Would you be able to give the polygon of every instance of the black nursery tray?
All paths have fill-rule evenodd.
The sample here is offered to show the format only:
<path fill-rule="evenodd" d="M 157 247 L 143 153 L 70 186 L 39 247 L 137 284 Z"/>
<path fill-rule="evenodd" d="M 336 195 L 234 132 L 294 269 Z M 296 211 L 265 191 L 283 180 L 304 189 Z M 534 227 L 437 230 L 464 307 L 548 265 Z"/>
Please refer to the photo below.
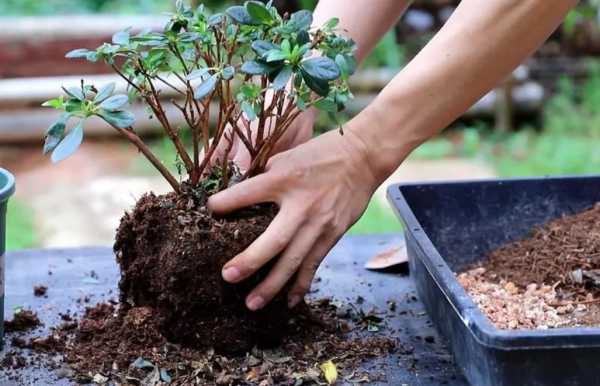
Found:
<path fill-rule="evenodd" d="M 425 313 L 422 303 L 415 297 L 416 293 L 412 280 L 406 273 L 406 268 L 386 273 L 366 271 L 363 266 L 369 259 L 398 245 L 404 241 L 403 234 L 393 235 L 361 235 L 344 237 L 330 253 L 317 273 L 321 280 L 312 288 L 318 290 L 312 297 L 332 296 L 341 301 L 354 301 L 359 295 L 365 299 L 360 306 L 367 312 L 374 306 L 383 311 L 387 310 L 389 301 L 397 302 L 397 310 L 388 319 L 387 327 L 381 328 L 378 334 L 397 337 L 399 345 L 397 353 L 388 357 L 375 359 L 370 365 L 376 365 L 385 371 L 387 381 L 379 385 L 450 385 L 463 386 L 467 384 L 453 360 L 438 338 L 435 331 Z M 8 318 L 16 305 L 35 311 L 46 325 L 27 336 L 46 335 L 52 327 L 60 323 L 59 313 L 66 312 L 82 314 L 85 307 L 117 298 L 118 269 L 111 249 L 99 248 L 15 252 L 6 254 L 6 298 L 5 311 Z M 51 369 L 27 369 L 0 371 L 0 386 L 30 385 L 71 385 L 66 379 L 58 379 L 59 372 Z M 47 297 L 33 297 L 33 287 L 40 284 L 48 286 Z M 9 341 L 0 355 L 0 360 L 10 351 L 14 350 Z M 9 373 L 21 376 L 18 380 L 9 380 Z M 339 385 L 345 384 L 341 379 Z"/>
<path fill-rule="evenodd" d="M 410 271 L 427 312 L 446 342 L 466 377 L 472 385 L 561 385 L 600 385 L 600 328 L 580 328 L 515 331 L 497 329 L 478 308 L 453 274 L 466 265 L 483 259 L 493 250 L 527 235 L 532 230 L 564 215 L 576 214 L 600 200 L 600 176 L 585 176 L 581 177 L 556 177 L 474 181 L 396 184 L 389 187 L 388 198 L 405 228 Z"/>

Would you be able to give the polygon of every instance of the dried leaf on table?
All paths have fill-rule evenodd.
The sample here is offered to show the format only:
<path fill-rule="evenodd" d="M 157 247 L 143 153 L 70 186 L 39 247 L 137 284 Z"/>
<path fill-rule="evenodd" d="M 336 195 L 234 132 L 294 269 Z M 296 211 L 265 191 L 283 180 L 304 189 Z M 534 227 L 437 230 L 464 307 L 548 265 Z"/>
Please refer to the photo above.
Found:
<path fill-rule="evenodd" d="M 336 382 L 338 375 L 336 365 L 330 360 L 321 365 L 320 367 L 324 374 L 325 378 L 329 384 L 332 384 Z"/>
<path fill-rule="evenodd" d="M 393 266 L 407 263 L 408 259 L 406 250 L 406 246 L 403 242 L 403 244 L 387 250 L 377 255 L 367 262 L 364 267 L 367 269 L 375 270 L 388 268 Z"/>

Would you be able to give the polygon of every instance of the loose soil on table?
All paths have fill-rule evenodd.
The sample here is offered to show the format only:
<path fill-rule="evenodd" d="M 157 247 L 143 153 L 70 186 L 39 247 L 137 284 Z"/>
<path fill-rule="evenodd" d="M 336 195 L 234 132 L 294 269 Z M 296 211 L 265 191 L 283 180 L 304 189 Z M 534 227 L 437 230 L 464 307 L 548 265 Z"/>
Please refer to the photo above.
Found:
<path fill-rule="evenodd" d="M 274 262 L 267 265 L 254 276 L 239 284 L 231 284 L 223 281 L 221 272 L 223 265 L 245 249 L 265 231 L 277 212 L 275 205 L 263 205 L 248 208 L 226 218 L 216 219 L 197 205 L 193 198 L 183 199 L 173 194 L 158 197 L 149 193 L 140 199 L 131 213 L 125 214 L 118 229 L 114 248 L 121 271 L 119 286 L 119 301 L 89 307 L 81 320 L 68 321 L 55 329 L 50 337 L 12 341 L 20 346 L 31 349 L 39 355 L 59 354 L 64 357 L 63 374 L 82 383 L 92 382 L 103 383 L 110 379 L 126 384 L 158 385 L 162 381 L 175 385 L 227 385 L 254 384 L 262 386 L 279 384 L 298 385 L 300 380 L 325 382 L 324 371 L 319 367 L 331 359 L 341 375 L 349 380 L 364 382 L 384 377 L 376 368 L 368 374 L 361 371 L 359 365 L 368 358 L 385 355 L 396 350 L 395 339 L 374 338 L 362 339 L 352 332 L 358 329 L 369 329 L 382 322 L 381 318 L 353 307 L 343 307 L 341 303 L 324 300 L 309 303 L 303 302 L 293 309 L 287 307 L 287 287 L 263 309 L 254 312 L 247 309 L 244 301 L 247 294 L 264 277 Z"/>
<path fill-rule="evenodd" d="M 550 328 L 584 326 L 600 326 L 600 299 L 596 300 L 600 293 L 600 203 L 580 213 L 553 221 L 535 230 L 527 237 L 502 247 L 492 252 L 487 260 L 467 267 L 458 277 L 460 281 L 478 305 L 497 327 L 511 329 L 534 328 Z"/>
<path fill-rule="evenodd" d="M 4 320 L 4 331 L 7 333 L 15 331 L 25 331 L 41 326 L 42 324 L 37 315 L 29 310 L 22 310 L 15 314 L 12 320 Z"/>

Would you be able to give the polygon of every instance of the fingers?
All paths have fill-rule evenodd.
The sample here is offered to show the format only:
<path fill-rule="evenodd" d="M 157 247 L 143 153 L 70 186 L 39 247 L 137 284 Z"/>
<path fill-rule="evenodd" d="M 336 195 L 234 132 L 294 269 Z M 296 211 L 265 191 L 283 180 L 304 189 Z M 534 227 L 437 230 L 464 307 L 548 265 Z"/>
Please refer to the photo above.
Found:
<path fill-rule="evenodd" d="M 283 252 L 275 265 L 264 280 L 247 296 L 246 301 L 247 307 L 251 310 L 257 310 L 273 299 L 281 290 L 299 268 L 314 244 L 321 234 L 321 227 L 304 226 L 300 228 Z"/>
<path fill-rule="evenodd" d="M 282 208 L 266 230 L 244 251 L 228 262 L 223 268 L 223 276 L 224 280 L 234 283 L 242 280 L 253 274 L 261 267 L 282 251 L 291 241 L 302 224 L 304 217 L 296 210 L 291 211 L 286 210 L 287 206 Z"/>
<path fill-rule="evenodd" d="M 337 243 L 343 235 L 343 232 L 336 236 L 333 236 L 338 233 L 329 233 L 320 237 L 318 241 L 316 242 L 300 267 L 295 281 L 290 290 L 288 297 L 288 304 L 290 308 L 295 307 L 304 297 L 309 291 L 316 272 L 320 264 L 329 252 Z"/>
<path fill-rule="evenodd" d="M 233 211 L 252 205 L 265 202 L 275 202 L 275 190 L 274 188 L 276 181 L 272 175 L 268 173 L 264 173 L 227 188 L 211 196 L 208 201 L 208 206 L 216 215 L 224 215 Z"/>

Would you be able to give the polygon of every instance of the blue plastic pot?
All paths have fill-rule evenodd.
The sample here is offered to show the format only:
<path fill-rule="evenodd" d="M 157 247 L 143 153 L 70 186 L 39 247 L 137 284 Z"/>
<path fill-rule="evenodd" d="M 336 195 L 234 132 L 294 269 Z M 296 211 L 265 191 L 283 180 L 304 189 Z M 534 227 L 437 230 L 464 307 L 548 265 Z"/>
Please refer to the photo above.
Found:
<path fill-rule="evenodd" d="M 11 173 L 4 169 L 0 168 L 0 320 L 4 321 L 4 307 L 5 277 L 5 262 L 4 258 L 6 247 L 6 229 L 7 223 L 6 219 L 7 213 L 7 205 L 9 200 L 15 192 L 15 178 Z M 4 332 L 3 323 L 0 323 L 0 348 L 4 346 Z"/>

